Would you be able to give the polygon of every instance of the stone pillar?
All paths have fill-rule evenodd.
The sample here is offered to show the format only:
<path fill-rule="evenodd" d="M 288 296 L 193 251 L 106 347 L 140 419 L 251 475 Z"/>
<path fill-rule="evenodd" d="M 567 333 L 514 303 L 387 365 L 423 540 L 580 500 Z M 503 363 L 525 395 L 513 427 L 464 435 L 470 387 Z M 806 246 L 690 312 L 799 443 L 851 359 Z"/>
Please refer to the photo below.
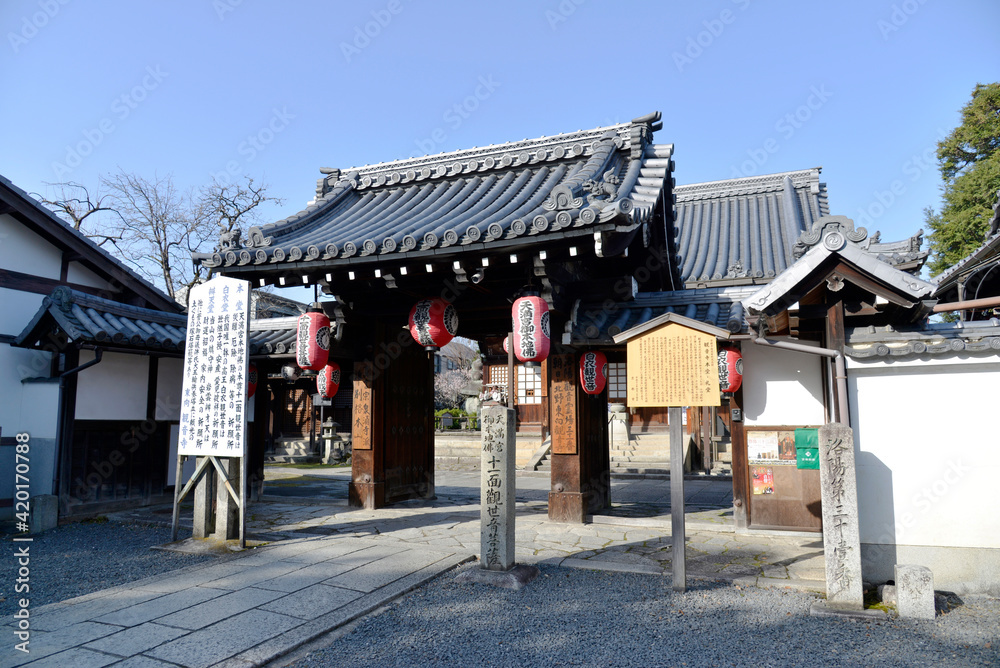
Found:
<path fill-rule="evenodd" d="M 56 527 L 58 524 L 58 498 L 54 495 L 38 495 L 31 498 L 29 510 L 29 529 L 32 534 L 40 533 Z"/>
<path fill-rule="evenodd" d="M 483 408 L 481 418 L 481 560 L 482 568 L 500 571 L 510 570 L 515 564 L 515 527 L 516 505 L 515 457 L 516 443 L 515 410 L 499 405 L 491 405 Z"/>
<path fill-rule="evenodd" d="M 221 540 L 226 540 L 239 538 L 239 507 L 232 497 L 225 484 L 227 480 L 235 492 L 239 495 L 240 485 L 240 458 L 228 457 L 220 457 L 216 459 L 228 475 L 224 477 L 215 469 L 216 489 L 216 514 L 214 538 Z M 209 471 L 210 476 L 213 471 Z"/>
<path fill-rule="evenodd" d="M 935 601 L 933 575 L 931 569 L 917 565 L 907 565 L 895 564 L 894 569 L 895 587 L 897 611 L 900 618 L 927 619 L 933 620 L 935 616 Z"/>
<path fill-rule="evenodd" d="M 850 611 L 861 611 L 863 607 L 863 594 L 860 551 L 860 541 L 853 432 L 848 426 L 838 423 L 831 423 L 819 428 L 819 448 L 824 551 L 826 564 L 827 607 Z"/>
<path fill-rule="evenodd" d="M 538 566 L 515 564 L 516 485 L 515 470 L 516 430 L 516 410 L 502 405 L 492 404 L 481 407 L 481 548 L 480 568 L 466 570 L 459 574 L 455 581 L 481 583 L 511 589 L 520 589 L 539 576 Z"/>
<path fill-rule="evenodd" d="M 610 440 L 612 449 L 624 449 L 628 447 L 630 441 L 626 411 L 625 405 L 621 403 L 613 403 L 609 405 Z"/>

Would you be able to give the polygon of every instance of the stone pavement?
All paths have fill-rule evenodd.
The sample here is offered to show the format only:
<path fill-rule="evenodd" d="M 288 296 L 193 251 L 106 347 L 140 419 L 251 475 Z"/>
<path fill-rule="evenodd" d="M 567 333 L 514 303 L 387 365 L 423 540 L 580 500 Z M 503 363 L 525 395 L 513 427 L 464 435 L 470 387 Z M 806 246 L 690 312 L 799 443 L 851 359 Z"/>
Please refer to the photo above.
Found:
<path fill-rule="evenodd" d="M 350 470 L 268 467 L 265 499 L 249 508 L 248 534 L 271 541 L 262 547 L 33 610 L 31 618 L 31 654 L 0 661 L 1 665 L 58 666 L 258 666 L 370 611 L 475 557 L 479 548 L 479 472 L 437 472 L 437 500 L 411 501 L 376 511 L 349 508 L 345 502 Z M 517 553 L 518 562 L 669 575 L 672 561 L 669 508 L 669 482 L 666 478 L 611 479 L 614 507 L 585 526 L 550 522 L 546 513 L 548 477 L 518 474 Z M 823 591 L 824 570 L 822 540 L 816 536 L 735 533 L 732 526 L 730 480 L 687 480 L 687 576 L 766 586 L 792 586 Z M 121 512 L 119 518 L 170 523 L 164 508 Z M 190 528 L 190 509 L 182 523 Z"/>

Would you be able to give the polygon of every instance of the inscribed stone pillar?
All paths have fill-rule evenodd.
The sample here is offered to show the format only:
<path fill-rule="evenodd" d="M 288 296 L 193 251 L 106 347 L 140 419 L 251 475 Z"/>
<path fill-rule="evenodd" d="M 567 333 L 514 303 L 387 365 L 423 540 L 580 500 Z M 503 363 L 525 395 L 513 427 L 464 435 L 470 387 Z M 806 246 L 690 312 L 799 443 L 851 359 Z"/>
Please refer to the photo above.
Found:
<path fill-rule="evenodd" d="M 515 490 L 515 410 L 499 405 L 490 405 L 482 407 L 481 418 L 481 567 L 488 570 L 507 571 L 515 566 L 515 519 L 516 511 Z"/>
<path fill-rule="evenodd" d="M 935 601 L 933 577 L 932 571 L 924 566 L 895 564 L 894 571 L 897 611 L 901 619 L 935 619 Z"/>
<path fill-rule="evenodd" d="M 863 600 L 859 524 L 853 431 L 844 424 L 832 423 L 819 428 L 819 448 L 824 550 L 826 564 L 827 606 L 847 610 L 863 610 Z"/>

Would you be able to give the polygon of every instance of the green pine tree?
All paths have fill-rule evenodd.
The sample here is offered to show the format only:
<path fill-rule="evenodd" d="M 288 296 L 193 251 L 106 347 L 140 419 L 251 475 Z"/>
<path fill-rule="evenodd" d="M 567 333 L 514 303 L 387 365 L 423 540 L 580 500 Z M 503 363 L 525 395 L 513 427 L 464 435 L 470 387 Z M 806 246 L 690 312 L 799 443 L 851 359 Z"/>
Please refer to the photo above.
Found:
<path fill-rule="evenodd" d="M 985 85 L 977 84 L 972 94 L 972 98 L 962 109 L 962 123 L 938 144 L 937 156 L 943 181 L 943 205 L 939 214 L 930 208 L 925 209 L 925 222 L 931 231 L 929 239 L 932 256 L 929 267 L 932 276 L 941 273 L 984 243 L 1000 187 L 1000 82 Z"/>

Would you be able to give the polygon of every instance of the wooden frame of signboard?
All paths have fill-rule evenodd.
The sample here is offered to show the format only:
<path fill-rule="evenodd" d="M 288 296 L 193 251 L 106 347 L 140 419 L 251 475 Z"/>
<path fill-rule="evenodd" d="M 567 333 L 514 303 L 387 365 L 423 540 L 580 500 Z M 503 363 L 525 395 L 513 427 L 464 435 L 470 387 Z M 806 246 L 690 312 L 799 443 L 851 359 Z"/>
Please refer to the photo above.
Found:
<path fill-rule="evenodd" d="M 716 339 L 730 339 L 730 331 L 672 313 L 667 313 L 613 337 L 616 343 L 627 343 L 627 401 L 629 407 L 667 406 L 669 419 L 673 589 L 679 592 L 686 591 L 684 471 L 682 416 L 683 406 L 719 406 L 720 400 Z"/>

